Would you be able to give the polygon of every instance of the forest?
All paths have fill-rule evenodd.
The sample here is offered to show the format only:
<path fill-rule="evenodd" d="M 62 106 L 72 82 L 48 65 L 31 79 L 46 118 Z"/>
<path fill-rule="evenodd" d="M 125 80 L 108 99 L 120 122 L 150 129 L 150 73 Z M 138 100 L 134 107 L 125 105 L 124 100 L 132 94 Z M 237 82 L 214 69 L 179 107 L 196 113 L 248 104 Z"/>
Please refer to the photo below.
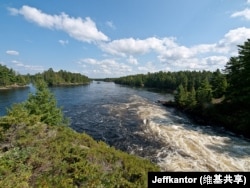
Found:
<path fill-rule="evenodd" d="M 12 69 L 0 64 L 0 87 L 13 87 L 24 86 L 30 83 L 34 83 L 38 81 L 39 80 L 44 80 L 47 84 L 48 86 L 69 85 L 84 84 L 88 84 L 91 80 L 86 76 L 79 73 L 72 73 L 68 71 L 62 70 L 56 72 L 51 68 L 48 69 L 48 70 L 41 73 L 38 73 L 34 75 L 26 74 L 28 75 L 22 75 L 16 72 Z"/>

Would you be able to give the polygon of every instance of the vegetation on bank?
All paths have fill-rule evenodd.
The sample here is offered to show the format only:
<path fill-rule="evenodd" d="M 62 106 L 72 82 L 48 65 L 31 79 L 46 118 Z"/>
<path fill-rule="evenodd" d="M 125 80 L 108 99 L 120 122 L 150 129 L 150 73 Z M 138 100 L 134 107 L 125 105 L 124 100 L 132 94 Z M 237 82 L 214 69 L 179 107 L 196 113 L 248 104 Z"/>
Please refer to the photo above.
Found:
<path fill-rule="evenodd" d="M 163 104 L 167 105 L 174 106 L 187 113 L 200 122 L 210 124 L 221 125 L 233 131 L 244 135 L 250 138 L 250 59 L 250 38 L 242 45 L 238 45 L 238 56 L 234 57 L 231 57 L 225 67 L 223 74 L 219 69 L 214 72 L 208 71 L 190 71 L 168 72 L 149 73 L 145 75 L 141 74 L 122 77 L 121 78 L 111 79 L 116 83 L 129 85 L 132 86 L 140 86 L 161 89 L 174 92 L 175 98 L 175 102 L 167 102 Z"/>
<path fill-rule="evenodd" d="M 62 70 L 56 72 L 51 68 L 42 73 L 38 73 L 33 76 L 31 76 L 31 80 L 34 82 L 36 82 L 38 80 L 44 80 L 48 85 L 49 86 L 69 85 L 75 85 L 88 84 L 90 81 L 90 79 L 86 76 L 79 73 L 74 73 Z"/>
<path fill-rule="evenodd" d="M 8 68 L 7 67 L 0 64 L 0 88 L 15 88 L 24 86 L 30 83 L 31 82 L 35 83 L 36 82 L 42 80 L 46 82 L 48 86 L 72 85 L 76 85 L 87 84 L 91 81 L 88 77 L 79 73 L 74 73 L 62 70 L 56 72 L 51 68 L 46 71 L 32 75 L 26 74 L 28 75 L 23 75 L 19 74 L 12 69 Z"/>
<path fill-rule="evenodd" d="M 0 88 L 17 87 L 24 86 L 29 83 L 28 77 L 26 76 L 21 75 L 16 72 L 12 69 L 10 69 L 5 66 L 0 64 Z"/>
<path fill-rule="evenodd" d="M 58 187 L 62 188 L 79 187 L 136 187 L 147 187 L 147 175 L 148 171 L 160 171 L 159 167 L 153 164 L 149 161 L 123 152 L 115 149 L 102 142 L 97 142 L 85 133 L 77 133 L 67 126 L 68 122 L 63 115 L 61 109 L 57 107 L 56 101 L 44 82 L 37 84 L 37 90 L 35 94 L 31 94 L 25 102 L 13 105 L 8 111 L 7 115 L 0 118 L 0 187 Z"/>

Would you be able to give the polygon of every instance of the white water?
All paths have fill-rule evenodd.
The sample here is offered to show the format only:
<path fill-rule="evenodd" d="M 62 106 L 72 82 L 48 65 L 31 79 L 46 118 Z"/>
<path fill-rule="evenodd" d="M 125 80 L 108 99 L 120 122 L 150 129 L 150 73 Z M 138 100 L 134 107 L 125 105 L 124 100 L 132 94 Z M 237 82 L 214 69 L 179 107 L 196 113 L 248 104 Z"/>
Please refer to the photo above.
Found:
<path fill-rule="evenodd" d="M 134 134 L 162 143 L 161 147 L 155 148 L 155 157 L 159 166 L 161 167 L 162 171 L 250 171 L 250 141 L 227 132 L 220 130 L 220 132 L 216 131 L 212 127 L 195 125 L 187 121 L 187 119 L 182 118 L 166 108 L 154 103 L 152 103 L 138 96 L 135 95 L 129 98 L 129 103 L 112 106 L 110 106 L 110 109 L 117 112 L 121 113 L 125 110 L 131 110 L 137 113 L 138 116 L 141 120 L 141 131 L 134 132 Z M 147 150 L 147 147 L 141 147 L 136 150 Z M 147 157 L 152 158 L 152 155 Z M 130 153 L 136 153 L 136 151 L 132 152 Z"/>
<path fill-rule="evenodd" d="M 192 124 L 183 114 L 178 114 L 173 110 L 154 103 L 157 100 L 170 100 L 172 96 L 165 94 L 160 94 L 141 89 L 134 89 L 127 87 L 122 87 L 113 83 L 102 82 L 99 84 L 95 83 L 86 86 L 66 87 L 56 87 L 52 89 L 56 96 L 59 106 L 63 106 L 66 117 L 70 117 L 72 124 L 72 128 L 78 131 L 87 133 L 97 140 L 102 140 L 115 147 L 124 151 L 147 158 L 160 165 L 162 171 L 250 171 L 250 140 L 237 137 L 230 133 L 223 131 L 223 129 L 216 131 L 211 127 L 200 126 Z M 0 91 L 0 115 L 5 113 L 3 109 L 13 103 L 22 101 L 27 97 L 29 92 L 32 92 L 32 88 L 18 90 L 4 91 Z"/>

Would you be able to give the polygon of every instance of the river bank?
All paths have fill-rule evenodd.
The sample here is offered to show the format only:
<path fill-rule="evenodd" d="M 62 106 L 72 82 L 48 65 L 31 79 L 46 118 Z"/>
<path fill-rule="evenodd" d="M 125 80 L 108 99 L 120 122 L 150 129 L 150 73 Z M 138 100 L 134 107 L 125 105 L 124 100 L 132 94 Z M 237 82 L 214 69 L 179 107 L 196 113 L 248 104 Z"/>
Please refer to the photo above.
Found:
<path fill-rule="evenodd" d="M 25 85 L 11 84 L 13 85 L 4 86 L 0 86 L 0 90 L 6 90 L 13 89 L 24 88 L 29 87 L 29 85 Z"/>
<path fill-rule="evenodd" d="M 172 101 L 160 101 L 158 100 L 157 102 L 166 107 L 169 107 L 174 108 L 188 116 L 190 119 L 196 123 L 203 125 L 210 125 L 218 127 L 224 127 L 225 129 L 230 131 L 240 136 L 243 136 L 247 138 L 250 138 L 250 130 L 247 125 L 247 122 L 249 122 L 249 116 L 247 116 L 247 112 L 243 113 L 244 109 L 242 106 L 238 105 L 236 106 L 229 103 L 210 104 L 205 107 L 198 107 L 191 109 L 183 108 L 179 106 L 179 105 Z"/>

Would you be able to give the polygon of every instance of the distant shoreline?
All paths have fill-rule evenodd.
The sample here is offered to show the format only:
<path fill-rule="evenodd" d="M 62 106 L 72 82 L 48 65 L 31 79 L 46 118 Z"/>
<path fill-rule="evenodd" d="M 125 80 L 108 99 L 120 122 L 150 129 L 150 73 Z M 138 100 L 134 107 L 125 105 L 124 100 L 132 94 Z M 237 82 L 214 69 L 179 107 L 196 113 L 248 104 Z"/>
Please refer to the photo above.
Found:
<path fill-rule="evenodd" d="M 22 85 L 15 84 L 11 85 L 5 86 L 0 86 L 0 90 L 7 90 L 11 89 L 24 88 L 29 87 L 29 85 Z"/>
<path fill-rule="evenodd" d="M 8 90 L 12 89 L 25 88 L 30 86 L 28 85 L 22 85 L 14 84 L 12 85 L 4 86 L 0 86 L 0 91 L 3 90 Z M 48 87 L 53 87 L 68 86 L 73 86 L 88 85 L 89 83 L 89 82 L 87 83 L 63 83 L 55 84 Z"/>
<path fill-rule="evenodd" d="M 52 87 L 57 86 L 55 87 L 60 86 L 78 86 L 83 85 L 87 85 L 91 82 L 87 82 L 85 83 L 61 83 L 49 85 L 49 87 L 52 86 Z"/>

